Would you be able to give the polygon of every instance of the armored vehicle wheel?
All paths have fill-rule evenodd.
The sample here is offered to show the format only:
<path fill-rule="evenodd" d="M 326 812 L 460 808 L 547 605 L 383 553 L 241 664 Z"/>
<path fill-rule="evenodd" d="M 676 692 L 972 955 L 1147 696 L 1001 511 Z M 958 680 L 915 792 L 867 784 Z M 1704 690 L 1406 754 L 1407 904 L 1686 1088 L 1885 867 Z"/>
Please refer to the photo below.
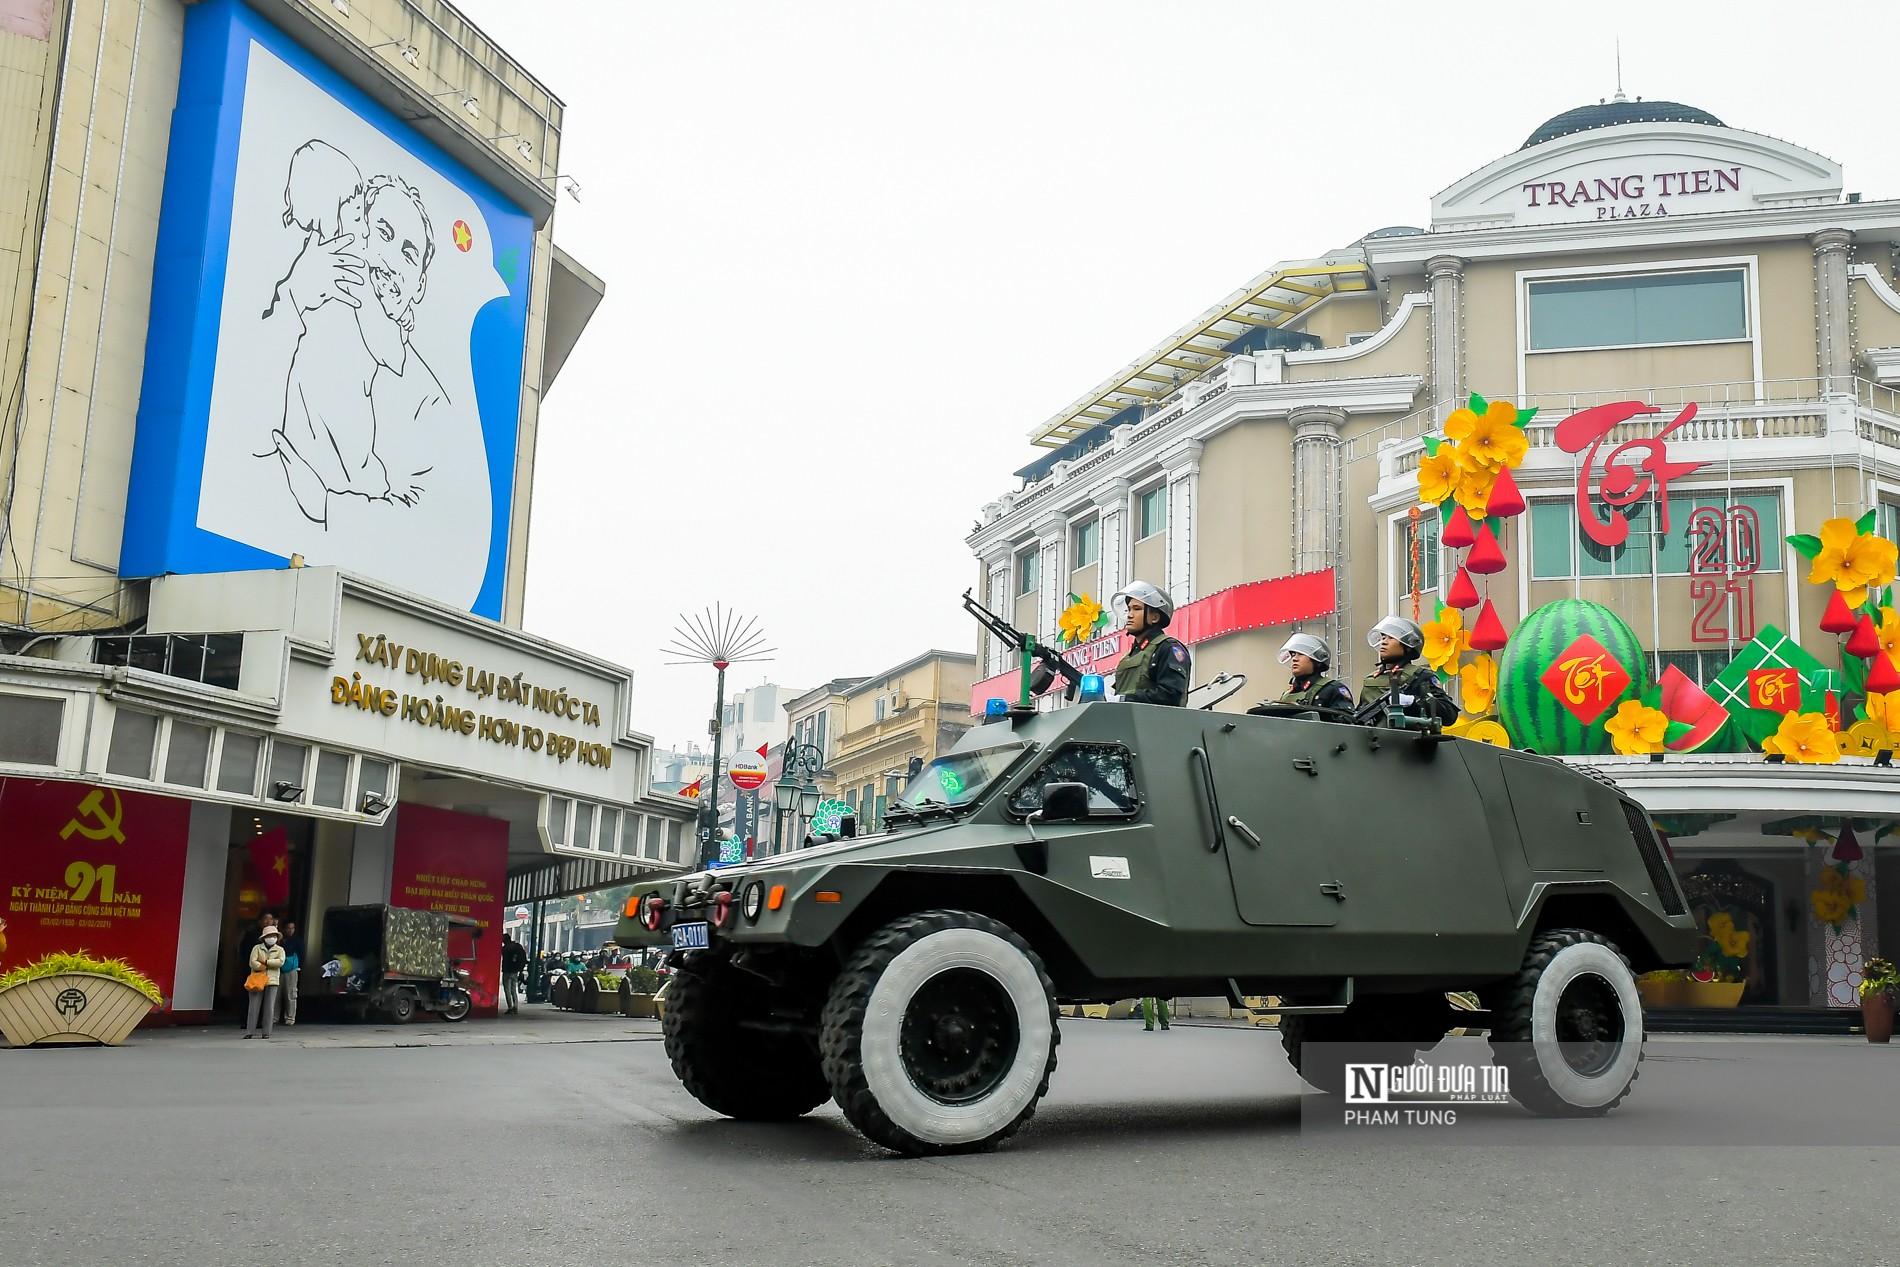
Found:
<path fill-rule="evenodd" d="M 662 1026 L 665 1052 L 682 1085 L 706 1107 L 731 1118 L 752 1121 L 788 1120 L 801 1116 L 831 1098 L 817 1054 L 804 1036 L 747 1029 L 745 1021 L 767 1019 L 771 1002 L 771 987 L 723 960 L 700 954 L 671 976 Z"/>
<path fill-rule="evenodd" d="M 1306 1083 L 1326 1094 L 1342 1097 L 1345 1087 L 1345 1065 L 1347 1061 L 1394 1065 L 1410 1064 L 1420 1049 L 1434 1045 L 1444 1034 L 1442 1027 L 1434 1038 L 1418 1027 L 1418 1017 L 1409 1000 L 1370 998 L 1356 1002 L 1344 1013 L 1332 1015 L 1284 1016 L 1279 1025 L 1281 1040 L 1290 1064 Z M 1337 1047 L 1321 1050 L 1308 1044 L 1352 1044 L 1351 1048 Z"/>
<path fill-rule="evenodd" d="M 1511 1096 L 1527 1109 L 1544 1116 L 1596 1116 L 1605 1114 L 1626 1096 L 1638 1074 L 1646 1033 L 1635 977 L 1626 958 L 1610 940 L 1587 930 L 1563 929 L 1540 934 L 1531 940 L 1521 972 L 1496 990 L 1491 1038 L 1498 1062 L 1509 1069 Z"/>
<path fill-rule="evenodd" d="M 1056 1064 L 1059 1038 L 1052 984 L 1034 950 L 1008 927 L 982 914 L 934 910 L 898 919 L 876 932 L 855 951 L 833 985 L 824 1013 L 821 1039 L 825 1077 L 848 1120 L 872 1141 L 910 1157 L 982 1151 L 1008 1138 L 1032 1117 Z"/>

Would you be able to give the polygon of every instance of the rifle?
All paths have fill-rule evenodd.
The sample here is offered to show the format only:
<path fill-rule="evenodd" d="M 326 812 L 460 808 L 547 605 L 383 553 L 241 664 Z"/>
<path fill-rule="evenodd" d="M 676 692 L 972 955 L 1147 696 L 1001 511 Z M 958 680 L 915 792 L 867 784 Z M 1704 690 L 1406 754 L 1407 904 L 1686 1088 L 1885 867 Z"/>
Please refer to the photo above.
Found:
<path fill-rule="evenodd" d="M 1081 687 L 1083 674 L 1054 650 L 1039 644 L 1032 635 L 1025 635 L 973 599 L 972 590 L 966 589 L 962 599 L 964 608 L 994 637 L 1008 647 L 1022 654 L 1023 683 L 1019 706 L 1027 708 L 1031 696 L 1047 689 L 1059 677 L 1066 681 L 1065 698 L 1072 701 Z M 1031 673 L 1032 662 L 1037 666 Z"/>

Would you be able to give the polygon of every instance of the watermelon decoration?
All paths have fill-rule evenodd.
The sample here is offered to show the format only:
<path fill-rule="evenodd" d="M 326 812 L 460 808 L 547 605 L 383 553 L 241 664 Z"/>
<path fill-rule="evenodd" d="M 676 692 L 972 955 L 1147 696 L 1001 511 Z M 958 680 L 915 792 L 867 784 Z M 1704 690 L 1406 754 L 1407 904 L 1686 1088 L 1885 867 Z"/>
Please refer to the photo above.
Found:
<path fill-rule="evenodd" d="M 1504 650 L 1498 672 L 1498 705 L 1500 718 L 1516 744 L 1549 755 L 1593 755 L 1611 752 L 1611 741 L 1601 724 L 1625 700 L 1641 697 L 1646 681 L 1646 657 L 1634 633 L 1616 613 L 1601 604 L 1579 599 L 1561 599 L 1538 608 L 1519 623 Z"/>
<path fill-rule="evenodd" d="M 1674 665 L 1664 668 L 1660 683 L 1659 708 L 1670 720 L 1688 726 L 1690 731 L 1665 744 L 1670 751 L 1692 752 L 1711 744 L 1729 722 L 1729 713 Z"/>

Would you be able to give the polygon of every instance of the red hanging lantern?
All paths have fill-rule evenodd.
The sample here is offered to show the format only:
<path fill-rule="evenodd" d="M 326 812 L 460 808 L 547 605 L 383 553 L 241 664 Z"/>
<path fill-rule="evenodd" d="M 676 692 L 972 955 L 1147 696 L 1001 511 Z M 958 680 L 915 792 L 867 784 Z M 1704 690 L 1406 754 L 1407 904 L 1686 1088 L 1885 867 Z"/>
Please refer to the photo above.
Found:
<path fill-rule="evenodd" d="M 1873 655 L 1865 683 L 1866 694 L 1885 694 L 1900 690 L 1900 671 L 1897 671 L 1890 656 L 1883 653 Z"/>
<path fill-rule="evenodd" d="M 1471 546 L 1476 538 L 1472 521 L 1464 506 L 1459 505 L 1445 525 L 1440 537 L 1442 545 L 1456 549 L 1463 549 Z"/>
<path fill-rule="evenodd" d="M 1862 613 L 1845 645 L 1846 653 L 1862 659 L 1871 659 L 1880 650 L 1881 644 L 1875 625 L 1870 615 Z"/>
<path fill-rule="evenodd" d="M 1460 566 L 1445 599 L 1447 605 L 1460 610 L 1468 610 L 1478 605 L 1481 600 L 1480 596 L 1465 567 Z"/>
<path fill-rule="evenodd" d="M 1847 605 L 1839 589 L 1835 588 L 1820 622 L 1820 628 L 1825 632 L 1837 635 L 1852 632 L 1855 628 L 1857 623 L 1855 614 Z"/>
<path fill-rule="evenodd" d="M 1508 564 L 1489 523 L 1479 525 L 1473 546 L 1465 564 L 1471 572 L 1481 575 L 1490 575 L 1503 571 Z"/>
<path fill-rule="evenodd" d="M 1469 644 L 1475 650 L 1489 652 L 1503 649 L 1509 640 L 1491 601 L 1486 599 L 1475 621 L 1469 636 Z"/>
<path fill-rule="evenodd" d="M 1487 499 L 1486 508 L 1487 518 L 1508 518 L 1521 514 L 1526 508 L 1526 503 L 1516 485 L 1509 468 L 1500 468 Z"/>

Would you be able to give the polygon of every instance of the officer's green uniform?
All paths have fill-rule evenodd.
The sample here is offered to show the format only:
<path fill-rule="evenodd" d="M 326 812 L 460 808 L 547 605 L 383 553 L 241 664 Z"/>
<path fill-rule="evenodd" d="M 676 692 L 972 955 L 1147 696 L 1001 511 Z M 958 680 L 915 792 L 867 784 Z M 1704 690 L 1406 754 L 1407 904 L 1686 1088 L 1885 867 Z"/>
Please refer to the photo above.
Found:
<path fill-rule="evenodd" d="M 1351 691 L 1344 684 L 1321 673 L 1316 673 L 1308 677 L 1297 677 L 1291 680 L 1288 690 L 1276 701 L 1282 704 L 1331 709 L 1350 712 L 1354 707 Z"/>
<path fill-rule="evenodd" d="M 1412 717 L 1434 719 L 1444 724 L 1456 722 L 1458 715 L 1457 706 L 1445 692 L 1436 674 L 1426 665 L 1412 660 L 1381 665 L 1377 671 L 1367 676 L 1359 698 L 1361 708 L 1376 700 L 1389 701 L 1392 708 Z M 1412 703 L 1400 704 L 1399 696 L 1411 696 Z"/>
<path fill-rule="evenodd" d="M 1180 641 L 1158 630 L 1135 639 L 1133 645 L 1117 666 L 1112 689 L 1115 695 L 1125 701 L 1184 706 L 1191 680 L 1191 660 L 1186 647 Z"/>

